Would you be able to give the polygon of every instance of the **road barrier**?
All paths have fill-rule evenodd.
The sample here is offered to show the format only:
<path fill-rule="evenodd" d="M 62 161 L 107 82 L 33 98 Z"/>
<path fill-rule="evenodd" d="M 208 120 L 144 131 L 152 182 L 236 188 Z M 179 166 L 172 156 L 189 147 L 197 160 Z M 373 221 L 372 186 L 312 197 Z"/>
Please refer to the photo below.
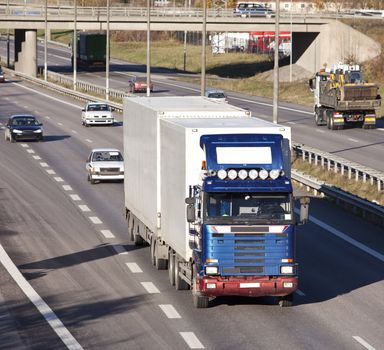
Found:
<path fill-rule="evenodd" d="M 334 199 L 336 203 L 353 210 L 357 214 L 361 214 L 361 216 L 380 225 L 384 226 L 384 207 L 346 192 L 331 185 L 292 169 L 292 179 L 302 186 L 306 186 L 308 190 L 313 190 L 315 195 L 321 195 Z M 382 191 L 384 180 L 384 173 L 365 167 L 329 153 L 321 151 L 303 144 L 293 143 L 292 148 L 295 155 L 310 163 L 327 168 L 328 171 L 340 172 L 342 174 L 348 173 L 350 179 L 353 175 L 356 180 L 366 182 L 368 179 L 372 184 L 376 182 L 378 191 Z M 113 102 L 65 87 L 20 73 L 5 68 L 7 73 L 14 75 L 54 91 L 85 101 L 102 101 L 108 104 L 119 112 L 123 112 L 123 105 L 120 103 Z M 85 82 L 78 81 L 78 86 L 85 90 L 100 93 L 101 96 L 105 96 L 105 88 Z M 48 77 L 60 82 L 62 85 L 73 86 L 73 82 L 72 78 L 55 73 L 49 72 Z M 117 90 L 113 90 L 116 97 L 120 98 L 131 95 Z"/>

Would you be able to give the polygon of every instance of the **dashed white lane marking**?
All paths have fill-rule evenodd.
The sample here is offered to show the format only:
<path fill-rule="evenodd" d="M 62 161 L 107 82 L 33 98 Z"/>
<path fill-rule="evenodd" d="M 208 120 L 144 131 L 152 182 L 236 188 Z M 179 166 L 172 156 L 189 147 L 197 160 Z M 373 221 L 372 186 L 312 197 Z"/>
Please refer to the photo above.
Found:
<path fill-rule="evenodd" d="M 203 349 L 205 348 L 201 342 L 199 340 L 196 335 L 192 332 L 179 332 L 182 337 L 187 344 L 191 349 Z"/>
<path fill-rule="evenodd" d="M 60 177 L 54 177 L 55 181 L 60 182 L 64 182 L 64 180 Z"/>
<path fill-rule="evenodd" d="M 34 154 L 36 152 L 32 149 L 27 149 L 27 152 L 31 154 Z"/>
<path fill-rule="evenodd" d="M 97 217 L 89 217 L 89 218 L 92 222 L 94 224 L 102 224 L 102 221 Z"/>
<path fill-rule="evenodd" d="M 29 145 L 27 144 L 22 143 L 21 146 L 21 147 L 25 148 L 29 148 Z"/>
<path fill-rule="evenodd" d="M 50 117 L 49 116 L 45 116 L 45 119 L 50 119 Z"/>
<path fill-rule="evenodd" d="M 39 111 L 37 110 L 34 111 L 35 114 L 39 114 Z"/>
<path fill-rule="evenodd" d="M 307 295 L 302 291 L 298 289 L 295 291 L 298 295 L 303 296 Z"/>
<path fill-rule="evenodd" d="M 121 245 L 113 245 L 113 249 L 115 250 L 117 254 L 122 255 L 127 255 L 128 253 L 125 248 Z"/>
<path fill-rule="evenodd" d="M 374 350 L 376 349 L 367 342 L 359 336 L 353 336 L 353 338 L 365 348 L 369 350 Z"/>
<path fill-rule="evenodd" d="M 93 141 L 89 139 L 85 139 L 86 142 L 90 143 L 94 142 Z"/>
<path fill-rule="evenodd" d="M 37 155 L 35 155 L 32 157 L 36 160 L 41 160 L 41 157 Z"/>
<path fill-rule="evenodd" d="M 325 133 L 325 131 L 320 129 L 315 129 L 316 132 L 321 133 Z"/>
<path fill-rule="evenodd" d="M 72 133 L 77 134 L 77 131 L 73 130 L 72 131 L 71 129 Z"/>
<path fill-rule="evenodd" d="M 60 126 L 64 125 L 60 122 L 56 123 Z"/>
<path fill-rule="evenodd" d="M 12 261 L 0 243 L 0 261 L 24 293 L 35 306 L 56 333 L 67 347 L 68 349 L 73 350 L 79 350 L 83 349 L 82 347 L 72 335 L 53 311 L 45 301 L 44 301 L 23 276 Z"/>
<path fill-rule="evenodd" d="M 27 109 L 29 109 L 29 106 L 25 105 L 23 107 Z"/>
<path fill-rule="evenodd" d="M 90 212 L 91 211 L 89 207 L 86 205 L 79 205 L 79 208 L 84 212 Z"/>
<path fill-rule="evenodd" d="M 43 167 L 48 167 L 48 164 L 45 162 L 40 162 L 40 165 Z"/>
<path fill-rule="evenodd" d="M 287 124 L 296 125 L 296 123 L 294 122 L 289 121 L 288 123 L 287 121 Z"/>
<path fill-rule="evenodd" d="M 349 141 L 357 143 L 360 141 L 352 138 L 348 138 Z"/>
<path fill-rule="evenodd" d="M 7 100 L 11 99 L 9 97 L 5 97 L 6 101 Z"/>
<path fill-rule="evenodd" d="M 80 195 L 74 194 L 70 194 L 71 199 L 75 201 L 79 201 L 82 199 L 78 196 Z"/>
<path fill-rule="evenodd" d="M 72 191 L 72 187 L 69 185 L 62 185 L 63 189 L 66 191 Z"/>
<path fill-rule="evenodd" d="M 174 305 L 166 304 L 161 304 L 163 305 L 159 305 L 159 306 L 161 309 L 169 319 L 174 319 L 179 318 L 180 320 L 181 316 L 180 315 L 173 306 Z"/>
<path fill-rule="evenodd" d="M 126 265 L 130 270 L 133 273 L 141 273 L 144 271 L 136 264 L 138 263 L 126 263 Z"/>
<path fill-rule="evenodd" d="M 102 230 L 100 231 L 104 236 L 106 238 L 115 238 L 115 237 L 111 231 L 109 230 Z"/>
<path fill-rule="evenodd" d="M 151 282 L 141 282 L 141 285 L 145 288 L 148 293 L 153 294 L 160 293 L 159 289 Z"/>
<path fill-rule="evenodd" d="M 57 173 L 52 169 L 48 169 L 46 170 L 48 174 L 53 175 Z"/>

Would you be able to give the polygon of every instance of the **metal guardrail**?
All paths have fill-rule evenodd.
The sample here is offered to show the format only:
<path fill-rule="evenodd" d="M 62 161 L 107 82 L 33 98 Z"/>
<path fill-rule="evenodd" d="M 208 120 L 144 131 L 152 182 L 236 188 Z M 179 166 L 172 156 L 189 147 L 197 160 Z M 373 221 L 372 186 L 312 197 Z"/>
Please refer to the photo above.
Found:
<path fill-rule="evenodd" d="M 379 192 L 384 189 L 384 172 L 378 171 L 373 169 L 345 159 L 337 156 L 317 149 L 312 147 L 296 143 L 293 143 L 293 151 L 297 156 L 310 163 L 310 164 L 319 165 L 324 168 L 335 173 L 340 173 L 347 176 L 351 180 L 353 176 L 356 181 L 361 181 L 365 184 L 368 180 L 373 186 L 375 183 Z"/>
<path fill-rule="evenodd" d="M 333 155 L 302 144 L 293 143 L 293 151 L 303 159 L 311 163 L 325 167 L 330 171 L 338 172 L 339 171 L 343 174 L 347 171 L 350 179 L 353 173 L 357 182 L 361 177 L 365 183 L 369 178 L 371 183 L 376 180 L 378 191 L 382 191 L 384 180 L 384 173 L 368 168 Z M 326 183 L 292 169 L 292 179 L 297 182 L 315 191 L 316 194 L 321 193 L 353 208 L 354 212 L 358 210 L 362 213 L 362 216 L 384 226 L 384 207 L 346 192 Z M 6 69 L 6 71 L 20 77 L 60 93 L 85 101 L 102 101 L 107 103 L 117 111 L 122 112 L 124 108 L 122 104 L 105 100 L 83 93 L 45 81 L 41 79 L 32 77 L 25 74 L 19 73 Z M 79 82 L 85 91 L 94 91 L 105 97 L 105 88 L 85 82 Z M 60 78 L 60 74 L 49 72 L 48 76 L 54 79 L 62 79 L 61 84 L 72 86 L 73 83 L 72 78 L 64 76 Z M 131 95 L 124 92 L 114 90 L 119 98 Z"/>

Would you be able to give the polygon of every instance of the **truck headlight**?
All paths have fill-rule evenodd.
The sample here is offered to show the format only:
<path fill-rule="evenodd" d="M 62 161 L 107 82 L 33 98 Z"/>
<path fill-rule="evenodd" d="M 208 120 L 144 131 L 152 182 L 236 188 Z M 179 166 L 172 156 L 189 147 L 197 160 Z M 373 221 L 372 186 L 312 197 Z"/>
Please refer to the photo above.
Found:
<path fill-rule="evenodd" d="M 232 180 L 236 179 L 237 175 L 237 171 L 234 169 L 232 169 L 228 171 L 228 178 Z"/>
<path fill-rule="evenodd" d="M 258 176 L 258 171 L 255 169 L 251 169 L 249 172 L 249 177 L 251 180 L 255 180 Z"/>
<path fill-rule="evenodd" d="M 205 274 L 208 275 L 217 275 L 218 273 L 218 267 L 216 266 L 206 266 L 205 269 Z"/>
<path fill-rule="evenodd" d="M 263 169 L 262 168 L 259 172 L 259 177 L 263 180 L 265 180 L 268 176 L 269 175 L 267 170 Z"/>
<path fill-rule="evenodd" d="M 238 176 L 241 180 L 245 180 L 248 176 L 248 172 L 246 170 L 243 169 L 239 170 L 238 175 Z"/>
<path fill-rule="evenodd" d="M 23 132 L 22 131 L 17 129 L 13 129 L 12 132 L 16 134 L 22 134 Z"/>
<path fill-rule="evenodd" d="M 276 169 L 271 169 L 273 170 L 270 170 L 269 174 L 270 178 L 274 180 L 278 178 L 280 174 L 280 170 Z"/>
<path fill-rule="evenodd" d="M 98 167 L 93 166 L 91 169 L 92 174 L 93 173 L 96 173 L 100 171 L 100 168 Z"/>
<path fill-rule="evenodd" d="M 222 180 L 224 180 L 227 176 L 227 171 L 223 169 L 220 169 L 217 173 L 218 178 Z"/>
<path fill-rule="evenodd" d="M 281 274 L 293 274 L 294 272 L 294 267 L 292 266 L 281 266 L 280 269 Z"/>

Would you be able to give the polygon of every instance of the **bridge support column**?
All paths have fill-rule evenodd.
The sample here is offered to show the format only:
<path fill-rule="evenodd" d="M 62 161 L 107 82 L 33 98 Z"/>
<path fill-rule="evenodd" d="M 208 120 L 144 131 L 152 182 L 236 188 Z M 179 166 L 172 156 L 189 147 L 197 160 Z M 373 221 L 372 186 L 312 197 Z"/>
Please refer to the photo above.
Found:
<path fill-rule="evenodd" d="M 37 73 L 37 31 L 35 30 L 15 29 L 15 50 L 14 48 L 15 56 L 14 60 L 15 64 L 15 71 L 16 71 L 36 77 Z"/>

